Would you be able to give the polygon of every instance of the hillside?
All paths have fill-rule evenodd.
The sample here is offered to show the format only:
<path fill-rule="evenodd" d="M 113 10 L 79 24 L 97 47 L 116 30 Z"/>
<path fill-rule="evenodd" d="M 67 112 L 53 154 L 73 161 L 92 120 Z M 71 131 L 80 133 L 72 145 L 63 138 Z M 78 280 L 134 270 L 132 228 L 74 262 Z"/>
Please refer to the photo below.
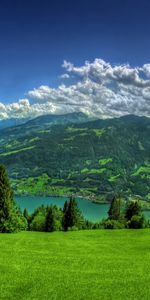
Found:
<path fill-rule="evenodd" d="M 149 279 L 150 259 L 149 261 L 150 249 L 150 230 L 125 230 L 104 230 L 82 231 L 70 232 L 66 233 L 60 232 L 51 233 L 29 232 L 23 232 L 11 235 L 5 234 L 0 234 L 0 240 L 1 254 L 0 258 L 1 272 L 0 281 L 1 299 L 6 300 L 18 300 L 22 299 L 29 300 L 33 299 L 40 300 L 48 300 L 46 299 L 57 300 L 63 299 L 74 300 L 84 299 L 91 300 L 97 300 L 101 299 L 106 300 L 110 299 L 115 300 L 133 300 L 150 299 Z"/>
<path fill-rule="evenodd" d="M 14 189 L 16 193 L 35 194 L 60 195 L 70 193 L 74 193 L 85 196 L 93 196 L 101 200 L 110 199 L 115 192 L 122 192 L 127 195 L 139 195 L 148 200 L 150 197 L 150 119 L 145 117 L 130 116 L 130 115 L 116 119 L 99 120 L 83 122 L 80 117 L 76 123 L 72 123 L 72 120 L 66 124 L 59 124 L 55 125 L 46 119 L 42 121 L 38 118 L 25 124 L 0 131 L 0 162 L 5 164 L 8 168 Z"/>

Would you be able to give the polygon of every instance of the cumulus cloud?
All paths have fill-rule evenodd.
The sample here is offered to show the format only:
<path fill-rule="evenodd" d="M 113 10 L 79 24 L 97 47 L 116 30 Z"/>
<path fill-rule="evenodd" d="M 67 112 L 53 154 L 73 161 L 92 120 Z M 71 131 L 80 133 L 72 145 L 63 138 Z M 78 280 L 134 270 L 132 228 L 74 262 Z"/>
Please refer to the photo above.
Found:
<path fill-rule="evenodd" d="M 21 99 L 15 103 L 4 105 L 6 104 L 0 103 L 0 119 L 4 119 L 12 117 L 17 118 L 35 117 L 36 116 L 50 113 L 55 114 L 59 114 L 71 112 L 80 111 L 96 117 L 103 118 L 115 117 L 130 114 L 150 116 L 150 64 L 145 64 L 141 67 L 132 67 L 128 64 L 120 65 L 113 65 L 101 59 L 96 59 L 92 62 L 86 61 L 84 65 L 77 67 L 70 62 L 64 61 L 62 66 L 65 70 L 65 73 L 60 78 L 65 79 L 72 77 L 74 78 L 74 83 L 68 85 L 62 84 L 55 88 L 43 85 L 28 92 L 25 99 Z"/>
<path fill-rule="evenodd" d="M 0 103 L 0 119 L 15 118 L 24 118 L 28 117 L 28 114 L 30 110 L 30 104 L 28 99 L 21 99 L 17 102 L 5 105 L 2 103 Z"/>
<path fill-rule="evenodd" d="M 145 76 L 150 77 L 150 64 L 144 64 L 143 67 L 143 72 L 147 75 Z"/>

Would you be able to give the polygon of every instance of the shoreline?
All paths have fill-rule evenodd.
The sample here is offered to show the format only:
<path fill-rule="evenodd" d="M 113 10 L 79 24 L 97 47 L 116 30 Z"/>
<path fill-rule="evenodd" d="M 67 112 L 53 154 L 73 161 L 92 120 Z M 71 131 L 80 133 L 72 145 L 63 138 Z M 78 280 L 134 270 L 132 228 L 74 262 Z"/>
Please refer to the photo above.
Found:
<path fill-rule="evenodd" d="M 65 198 L 69 199 L 70 197 L 70 195 L 48 195 L 42 194 L 44 195 L 38 194 L 14 194 L 14 197 L 18 198 L 21 197 L 43 197 L 50 198 L 48 197 L 53 198 L 51 197 L 56 198 Z M 73 194 L 72 196 L 79 199 L 85 200 L 91 202 L 95 204 L 110 204 L 110 202 L 106 201 L 98 201 L 97 199 L 93 199 L 93 196 L 92 198 L 88 197 L 84 196 L 86 197 L 79 195 L 75 195 Z"/>
<path fill-rule="evenodd" d="M 34 198 L 38 197 L 53 198 L 65 198 L 67 200 L 72 196 L 76 198 L 77 199 L 79 199 L 91 202 L 91 203 L 99 205 L 110 204 L 110 202 L 108 201 L 100 201 L 95 198 L 95 199 L 92 197 L 86 196 L 88 197 L 84 196 L 86 197 L 83 196 L 74 194 L 70 195 L 49 195 L 41 194 L 43 195 L 39 194 L 14 194 L 15 199 L 16 198 L 23 197 L 36 197 Z M 142 211 L 148 211 L 149 213 L 150 209 L 150 208 L 149 208 L 145 206 L 145 207 L 146 208 L 142 207 Z M 145 201 L 146 203 L 148 202 L 146 201 Z"/>

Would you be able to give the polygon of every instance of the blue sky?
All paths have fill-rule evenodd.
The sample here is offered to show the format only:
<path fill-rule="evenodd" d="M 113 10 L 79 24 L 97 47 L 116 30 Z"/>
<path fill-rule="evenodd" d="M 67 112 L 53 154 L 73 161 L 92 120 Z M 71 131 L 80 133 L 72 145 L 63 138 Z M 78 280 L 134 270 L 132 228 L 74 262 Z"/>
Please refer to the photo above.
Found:
<path fill-rule="evenodd" d="M 76 66 L 83 66 L 86 60 L 93 62 L 95 58 L 99 58 L 116 66 L 129 63 L 133 67 L 140 66 L 150 63 L 150 1 L 140 1 L 96 0 L 57 0 L 53 1 L 43 0 L 0 0 L 0 102 L 4 104 L 14 103 L 23 98 L 28 98 L 27 93 L 35 88 L 38 89 L 41 85 L 56 89 L 63 81 L 60 77 L 63 71 L 61 66 L 64 60 L 71 62 Z M 71 76 L 69 85 L 75 77 Z"/>

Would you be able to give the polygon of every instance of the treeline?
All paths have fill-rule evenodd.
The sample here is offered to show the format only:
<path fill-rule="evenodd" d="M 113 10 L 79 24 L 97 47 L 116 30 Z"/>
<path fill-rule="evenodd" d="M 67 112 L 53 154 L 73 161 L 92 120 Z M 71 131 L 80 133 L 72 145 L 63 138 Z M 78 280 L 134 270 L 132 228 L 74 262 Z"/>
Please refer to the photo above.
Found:
<path fill-rule="evenodd" d="M 77 204 L 76 200 L 72 197 L 71 196 L 70 200 L 65 202 L 63 209 L 60 208 L 55 205 L 47 206 L 48 207 L 43 206 L 43 205 L 35 209 L 33 213 L 29 216 L 27 209 L 24 210 L 23 215 L 26 220 L 27 220 L 28 226 L 28 230 L 35 231 L 43 231 L 47 232 L 60 231 L 76 230 L 81 229 L 85 229 L 86 227 L 86 222 L 83 217 L 77 205 Z"/>
<path fill-rule="evenodd" d="M 138 201 L 133 201 L 129 202 L 125 208 L 122 208 L 121 203 L 120 197 L 113 197 L 108 214 L 108 218 L 99 222 L 95 223 L 85 220 L 81 212 L 78 207 L 76 200 L 71 196 L 69 200 L 65 202 L 63 209 L 60 208 L 55 205 L 44 207 L 43 205 L 34 210 L 34 212 L 30 215 L 26 208 L 22 214 L 21 210 L 16 206 L 13 196 L 13 193 L 11 189 L 6 171 L 4 166 L 0 165 L 0 233 L 15 232 L 22 230 L 41 231 L 49 232 L 58 231 L 80 230 L 83 229 L 105 229 L 140 228 L 150 227 L 149 222 L 145 220 L 144 216 L 142 213 L 140 205 Z"/>
<path fill-rule="evenodd" d="M 71 196 L 70 200 L 65 202 L 63 209 L 60 208 L 55 205 L 48 206 L 46 207 L 42 206 L 35 209 L 33 213 L 29 216 L 27 209 L 24 210 L 23 215 L 27 221 L 28 225 L 28 230 L 35 231 L 46 231 L 44 232 L 63 231 L 77 230 L 86 229 L 112 229 L 135 228 L 135 229 L 149 227 L 149 222 L 146 221 L 142 213 L 140 205 L 138 201 L 133 201 L 128 204 L 124 210 L 121 211 L 120 198 L 114 197 L 111 203 L 110 208 L 108 212 L 108 218 L 99 222 L 94 223 L 85 219 L 79 209 L 76 200 Z"/>
<path fill-rule="evenodd" d="M 105 229 L 114 229 L 129 228 L 138 229 L 143 228 L 150 227 L 149 221 L 146 220 L 143 213 L 142 212 L 141 206 L 139 201 L 131 201 L 127 202 L 125 207 L 122 207 L 121 202 L 121 198 L 119 197 L 114 197 L 111 203 L 108 213 L 108 217 L 106 220 L 102 221 L 102 223 Z"/>

